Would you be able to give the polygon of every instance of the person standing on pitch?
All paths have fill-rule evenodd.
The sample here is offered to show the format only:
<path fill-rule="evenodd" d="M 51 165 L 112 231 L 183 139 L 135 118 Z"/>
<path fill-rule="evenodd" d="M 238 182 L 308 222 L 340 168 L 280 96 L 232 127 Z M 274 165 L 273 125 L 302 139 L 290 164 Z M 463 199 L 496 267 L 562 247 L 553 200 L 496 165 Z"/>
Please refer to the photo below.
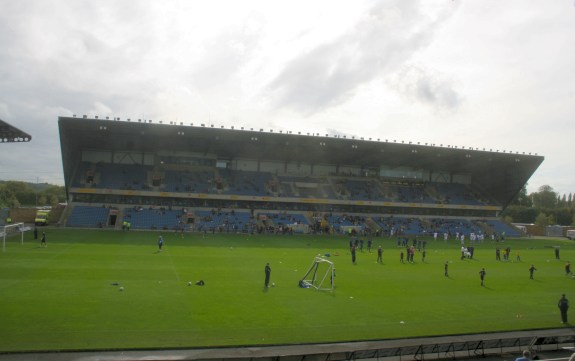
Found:
<path fill-rule="evenodd" d="M 158 242 L 159 252 L 161 252 L 163 247 L 164 241 L 162 236 L 160 236 Z"/>
<path fill-rule="evenodd" d="M 45 232 L 42 232 L 41 243 L 41 247 L 47 247 L 47 244 Z"/>
<path fill-rule="evenodd" d="M 567 312 L 569 308 L 569 302 L 566 298 L 565 294 L 564 293 L 558 303 L 558 308 L 560 309 L 561 315 L 562 323 L 565 324 L 568 322 L 567 319 Z"/>
<path fill-rule="evenodd" d="M 449 262 L 447 261 L 446 260 L 444 267 L 444 275 L 445 277 L 449 277 L 448 272 L 448 266 Z"/>
<path fill-rule="evenodd" d="M 383 250 L 381 246 L 382 245 L 378 246 L 377 253 L 377 263 L 382 263 L 382 254 Z"/>
<path fill-rule="evenodd" d="M 565 266 L 565 270 L 566 276 L 568 276 L 572 274 L 570 262 L 567 262 Z"/>
<path fill-rule="evenodd" d="M 534 279 L 534 272 L 536 269 L 533 264 L 532 264 L 530 268 L 529 267 L 530 279 Z"/>
<path fill-rule="evenodd" d="M 485 268 L 482 268 L 480 272 L 479 273 L 481 282 L 481 286 L 484 286 L 484 280 L 486 273 Z"/>
<path fill-rule="evenodd" d="M 264 285 L 266 288 L 269 287 L 269 283 L 271 274 L 271 268 L 269 264 L 270 263 L 266 263 L 265 270 L 264 268 L 265 276 L 265 280 Z"/>

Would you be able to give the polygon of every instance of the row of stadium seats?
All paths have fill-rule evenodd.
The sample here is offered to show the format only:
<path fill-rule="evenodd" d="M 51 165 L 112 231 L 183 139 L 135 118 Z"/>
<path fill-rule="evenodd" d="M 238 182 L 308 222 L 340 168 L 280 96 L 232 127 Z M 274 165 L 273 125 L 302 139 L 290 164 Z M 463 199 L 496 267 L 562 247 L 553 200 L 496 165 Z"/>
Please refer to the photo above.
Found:
<path fill-rule="evenodd" d="M 247 211 L 221 212 L 223 211 L 194 211 L 194 229 L 198 231 L 212 232 L 216 231 L 229 233 L 242 232 L 247 232 L 251 230 L 250 225 L 251 214 Z"/>
<path fill-rule="evenodd" d="M 495 233 L 515 237 L 521 236 L 520 232 L 515 228 L 499 220 L 473 221 L 465 219 L 421 218 L 411 217 L 375 216 L 369 217 L 343 214 L 326 214 L 321 219 L 326 227 L 337 233 L 345 233 L 350 227 L 360 231 L 368 229 L 377 230 L 380 235 L 430 235 L 434 233 L 454 235 L 487 234 Z M 132 229 L 143 229 L 188 230 L 212 232 L 251 232 L 257 230 L 259 224 L 248 210 L 227 211 L 213 210 L 199 210 L 191 211 L 160 208 L 150 208 L 134 207 L 124 209 L 122 220 L 130 222 Z M 109 224 L 110 208 L 102 207 L 75 205 L 67 219 L 67 227 L 86 227 L 91 228 L 104 227 Z M 311 220 L 303 213 L 279 213 L 261 212 L 256 215 L 259 220 L 267 220 L 264 224 L 259 221 L 261 227 L 284 227 L 294 225 L 300 225 L 311 226 L 320 219 Z"/>
<path fill-rule="evenodd" d="M 158 229 L 173 230 L 180 229 L 185 224 L 184 219 L 185 213 L 181 210 L 167 210 L 163 208 L 155 209 L 131 208 L 124 211 L 124 220 L 127 220 L 130 224 L 132 229 Z"/>
<path fill-rule="evenodd" d="M 109 212 L 109 208 L 104 207 L 100 207 L 86 206 L 79 205 L 74 207 L 70 215 L 67 220 L 67 226 L 72 227 L 83 227 L 94 228 L 101 227 L 107 224 L 108 220 Z"/>
<path fill-rule="evenodd" d="M 276 176 L 268 172 L 244 171 L 213 168 L 205 168 L 194 170 L 164 170 L 150 166 L 94 163 L 82 162 L 78 167 L 73 185 L 77 187 L 88 187 L 105 189 L 140 190 L 212 194 L 287 197 L 334 199 L 432 204 L 482 205 L 490 204 L 488 198 L 468 185 L 430 182 L 388 182 L 378 178 L 361 178 L 294 176 Z"/>

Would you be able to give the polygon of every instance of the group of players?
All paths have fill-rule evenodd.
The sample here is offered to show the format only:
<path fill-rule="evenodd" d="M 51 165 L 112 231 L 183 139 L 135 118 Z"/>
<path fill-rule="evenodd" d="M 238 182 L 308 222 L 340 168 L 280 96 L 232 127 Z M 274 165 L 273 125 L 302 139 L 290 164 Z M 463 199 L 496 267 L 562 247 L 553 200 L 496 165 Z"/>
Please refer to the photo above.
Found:
<path fill-rule="evenodd" d="M 427 241 L 414 239 L 412 241 L 412 245 L 410 246 L 407 238 L 397 237 L 397 246 L 403 248 L 400 252 L 400 262 L 404 263 L 404 248 L 407 255 L 407 262 L 414 263 L 414 255 L 416 251 L 417 244 L 417 251 L 421 252 L 422 258 L 422 262 L 425 262 L 426 256 L 426 249 Z M 356 251 L 363 252 L 364 240 L 357 237 L 350 237 L 349 242 L 349 247 L 352 259 L 352 263 L 356 264 Z M 564 293 L 558 303 L 561 314 L 562 323 L 567 324 L 567 311 L 569 307 L 569 302 Z M 469 258 L 473 257 L 473 247 L 464 247 L 462 239 L 461 259 Z M 480 283 L 483 288 L 485 284 L 486 271 L 483 267 L 479 272 Z M 509 261 L 511 250 L 510 246 L 504 249 L 503 261 Z M 565 263 L 565 276 L 573 276 L 570 262 Z M 381 246 L 378 246 L 377 253 L 377 263 L 382 263 L 382 256 L 383 250 Z M 534 274 L 537 269 L 532 263 L 528 269 L 530 279 L 534 279 Z M 373 244 L 372 239 L 368 237 L 367 244 L 367 251 L 371 254 Z M 444 265 L 444 273 L 445 277 L 449 277 L 449 263 L 447 260 Z M 560 260 L 560 251 L 559 247 L 554 247 L 555 256 L 556 260 Z M 501 262 L 501 252 L 500 248 L 496 248 L 496 260 Z M 521 260 L 519 253 L 517 253 L 517 261 Z"/>

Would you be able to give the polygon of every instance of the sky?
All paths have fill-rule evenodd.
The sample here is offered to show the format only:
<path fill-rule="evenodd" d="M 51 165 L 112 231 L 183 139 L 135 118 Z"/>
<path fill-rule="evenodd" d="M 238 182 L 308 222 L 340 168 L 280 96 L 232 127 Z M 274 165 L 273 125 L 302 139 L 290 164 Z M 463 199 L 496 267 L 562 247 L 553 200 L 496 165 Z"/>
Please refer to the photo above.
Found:
<path fill-rule="evenodd" d="M 531 153 L 546 157 L 527 184 L 529 194 L 548 184 L 561 195 L 575 192 L 575 170 L 572 153 L 575 124 L 575 5 L 573 0 L 454 0 L 310 1 L 228 0 L 193 1 L 177 0 L 0 0 L 0 119 L 32 135 L 31 143 L 0 143 L 0 179 L 64 184 L 57 122 L 58 116 L 114 117 L 225 126 L 376 138 Z"/>

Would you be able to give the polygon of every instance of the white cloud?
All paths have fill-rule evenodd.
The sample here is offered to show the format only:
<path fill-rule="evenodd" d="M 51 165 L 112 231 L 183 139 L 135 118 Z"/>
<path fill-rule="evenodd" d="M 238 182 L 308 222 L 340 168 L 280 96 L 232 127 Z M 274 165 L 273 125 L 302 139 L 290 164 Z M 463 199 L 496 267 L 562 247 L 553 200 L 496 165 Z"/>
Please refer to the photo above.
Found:
<path fill-rule="evenodd" d="M 431 105 L 435 107 L 450 109 L 455 109 L 460 105 L 462 98 L 454 88 L 454 82 L 437 72 L 431 71 L 418 66 L 406 66 L 391 77 L 390 84 L 409 99 Z"/>
<path fill-rule="evenodd" d="M 331 42 L 322 44 L 290 61 L 282 71 L 271 83 L 269 89 L 277 96 L 277 104 L 281 107 L 289 107 L 308 115 L 346 101 L 355 94 L 357 87 L 396 70 L 415 53 L 429 44 L 433 38 L 434 32 L 454 11 L 447 6 L 437 7 L 433 13 L 424 14 L 424 4 L 416 1 L 407 2 L 398 0 L 387 2 L 380 2 L 366 11 L 356 24 L 340 37 Z"/>

